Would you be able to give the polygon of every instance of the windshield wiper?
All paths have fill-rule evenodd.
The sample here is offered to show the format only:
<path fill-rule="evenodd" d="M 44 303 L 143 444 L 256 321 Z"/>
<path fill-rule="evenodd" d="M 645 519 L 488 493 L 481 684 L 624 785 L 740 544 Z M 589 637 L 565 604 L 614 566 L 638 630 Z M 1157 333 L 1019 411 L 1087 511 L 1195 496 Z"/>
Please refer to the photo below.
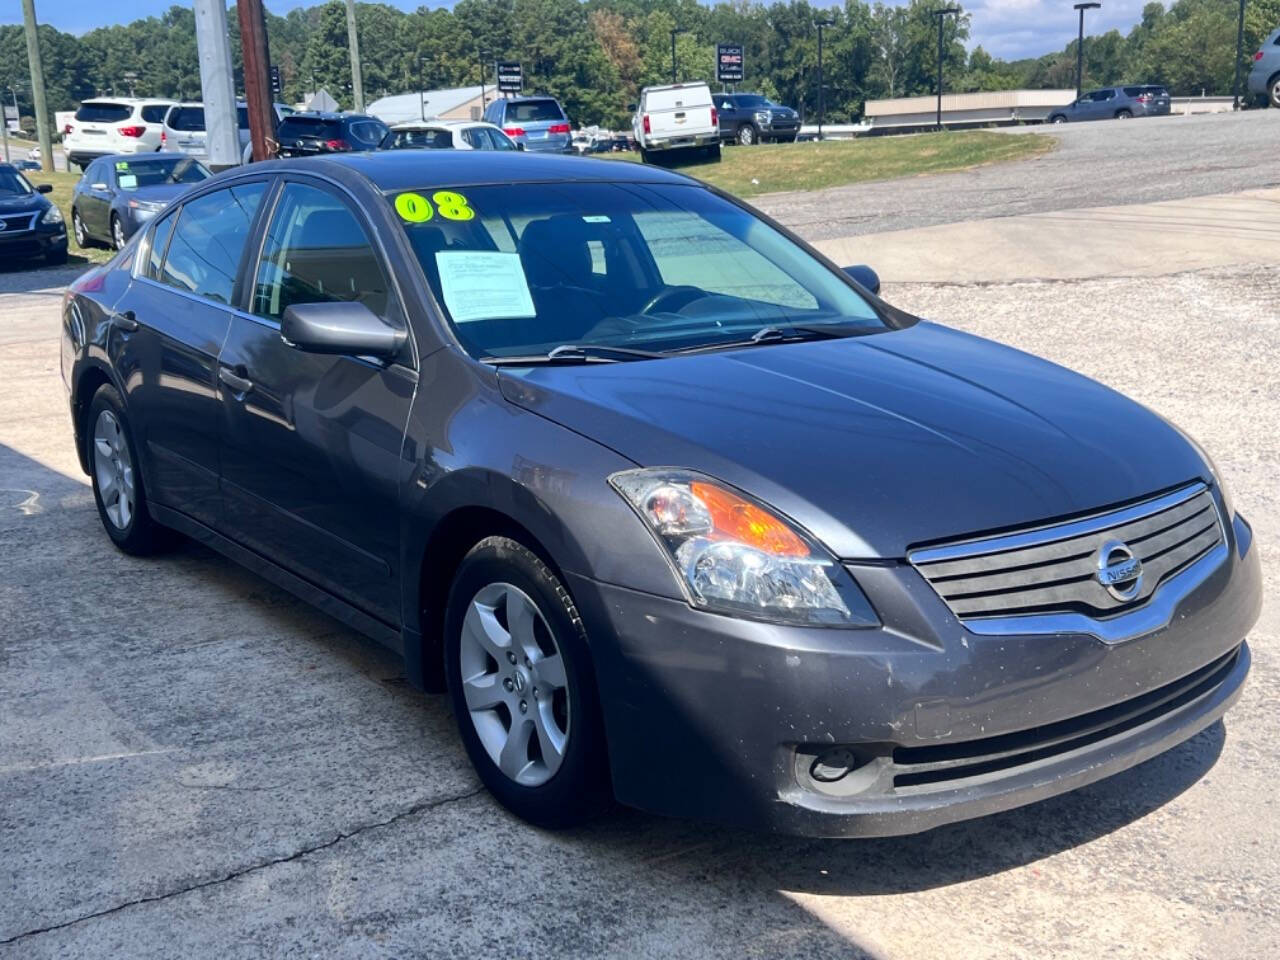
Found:
<path fill-rule="evenodd" d="M 482 358 L 482 362 L 495 366 L 522 366 L 553 363 L 566 363 L 621 362 L 661 358 L 669 355 L 661 352 L 603 345 L 592 345 L 562 344 L 543 354 L 519 356 L 492 356 Z"/>
<path fill-rule="evenodd" d="M 879 328 L 870 328 L 858 325 L 838 324 L 788 324 L 784 325 L 768 325 L 757 330 L 749 338 L 702 344 L 676 351 L 680 353 L 690 353 L 782 342 L 796 342 L 809 340 L 838 339 L 861 336 L 879 332 Z"/>

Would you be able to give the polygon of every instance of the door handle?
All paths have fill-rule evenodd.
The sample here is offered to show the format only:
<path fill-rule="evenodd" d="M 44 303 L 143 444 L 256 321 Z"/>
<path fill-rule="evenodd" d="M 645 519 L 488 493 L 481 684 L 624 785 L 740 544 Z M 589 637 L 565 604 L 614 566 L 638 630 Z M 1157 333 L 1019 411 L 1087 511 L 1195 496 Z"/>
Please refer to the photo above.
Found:
<path fill-rule="evenodd" d="M 218 374 L 220 381 L 229 387 L 235 392 L 241 394 L 245 394 L 253 389 L 253 382 L 246 377 L 238 375 L 232 369 L 220 365 Z"/>
<path fill-rule="evenodd" d="M 133 311 L 129 310 L 114 315 L 114 323 L 121 329 L 128 332 L 133 332 L 139 330 L 139 324 Z"/>

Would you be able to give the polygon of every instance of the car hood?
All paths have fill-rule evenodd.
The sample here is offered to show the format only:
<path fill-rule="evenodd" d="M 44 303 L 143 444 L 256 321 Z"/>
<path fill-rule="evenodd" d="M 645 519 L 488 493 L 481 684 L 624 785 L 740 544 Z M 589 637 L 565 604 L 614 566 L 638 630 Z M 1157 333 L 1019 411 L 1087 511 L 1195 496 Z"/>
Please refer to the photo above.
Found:
<path fill-rule="evenodd" d="M 1189 442 L 1161 417 L 1107 387 L 1041 359 L 974 336 L 924 322 L 903 330 L 863 338 L 765 346 L 637 363 L 503 368 L 498 376 L 508 400 L 598 441 L 643 466 L 675 466 L 699 470 L 748 491 L 800 523 L 842 558 L 901 558 L 912 545 L 1065 517 L 1140 498 L 1199 478 L 1210 480 L 1206 466 Z"/>
<path fill-rule="evenodd" d="M 44 195 L 38 193 L 24 196 L 0 196 L 0 215 L 9 215 L 27 212 L 36 212 L 45 209 L 50 203 Z"/>

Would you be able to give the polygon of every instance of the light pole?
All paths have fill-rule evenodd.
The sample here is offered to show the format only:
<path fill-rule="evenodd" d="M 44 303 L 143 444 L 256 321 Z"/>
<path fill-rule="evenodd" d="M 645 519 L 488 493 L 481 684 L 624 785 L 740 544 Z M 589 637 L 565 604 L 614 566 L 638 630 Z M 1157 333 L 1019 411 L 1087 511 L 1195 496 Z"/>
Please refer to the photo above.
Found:
<path fill-rule="evenodd" d="M 423 84 L 422 64 L 426 61 L 426 57 L 419 56 L 417 59 L 417 75 L 419 90 L 420 112 L 420 120 L 425 122 L 425 90 Z"/>
<path fill-rule="evenodd" d="M 818 34 L 818 134 L 817 138 L 820 142 L 823 138 L 823 127 L 825 107 L 823 61 L 823 32 L 824 28 L 835 26 L 834 20 L 821 20 L 816 23 Z"/>
<path fill-rule="evenodd" d="M 7 131 L 7 117 L 5 117 L 3 122 L 0 126 L 3 132 L 3 143 L 5 162 L 12 162 Z M 21 131 L 19 108 L 14 84 L 9 84 L 7 88 L 12 97 L 14 110 L 15 121 Z"/>
<path fill-rule="evenodd" d="M 1083 2 L 1074 4 L 1074 8 L 1079 12 L 1079 27 L 1077 53 L 1077 78 L 1076 101 L 1080 99 L 1082 91 L 1083 63 L 1083 27 L 1085 10 L 1101 8 L 1101 2 Z"/>
<path fill-rule="evenodd" d="M 1233 88 L 1233 110 L 1239 111 L 1240 107 L 1240 86 L 1241 64 L 1243 52 L 1243 35 L 1246 0 L 1240 0 L 1234 77 Z"/>
<path fill-rule="evenodd" d="M 933 16 L 937 18 L 938 26 L 937 102 L 936 115 L 936 124 L 939 132 L 942 128 L 942 102 L 943 80 L 944 40 L 943 32 L 944 20 L 947 15 L 958 15 L 961 10 L 957 7 L 948 7 L 931 12 Z"/>
<path fill-rule="evenodd" d="M 677 82 L 676 36 L 687 32 L 687 28 L 675 27 L 669 31 L 670 33 L 672 61 L 672 84 L 678 83 Z"/>

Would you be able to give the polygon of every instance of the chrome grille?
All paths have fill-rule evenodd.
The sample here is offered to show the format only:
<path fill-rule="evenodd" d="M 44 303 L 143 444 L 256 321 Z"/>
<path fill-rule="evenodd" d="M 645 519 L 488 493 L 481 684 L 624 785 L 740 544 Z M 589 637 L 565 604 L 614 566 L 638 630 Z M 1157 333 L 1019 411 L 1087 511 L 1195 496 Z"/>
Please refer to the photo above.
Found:
<path fill-rule="evenodd" d="M 1162 584 L 1211 552 L 1225 539 L 1215 501 L 1203 482 L 1173 493 L 1135 505 L 1086 518 L 1014 533 L 911 551 L 908 558 L 958 618 L 965 621 L 1043 614 L 1074 613 L 1093 618 L 1105 618 L 1143 605 Z M 1142 580 L 1133 596 L 1118 600 L 1098 579 L 1098 557 L 1104 546 L 1121 541 L 1142 563 Z"/>
<path fill-rule="evenodd" d="M 0 217 L 0 221 L 3 221 L 5 229 L 0 234 L 12 234 L 34 230 L 36 218 L 40 213 L 24 212 L 24 213 Z"/>

